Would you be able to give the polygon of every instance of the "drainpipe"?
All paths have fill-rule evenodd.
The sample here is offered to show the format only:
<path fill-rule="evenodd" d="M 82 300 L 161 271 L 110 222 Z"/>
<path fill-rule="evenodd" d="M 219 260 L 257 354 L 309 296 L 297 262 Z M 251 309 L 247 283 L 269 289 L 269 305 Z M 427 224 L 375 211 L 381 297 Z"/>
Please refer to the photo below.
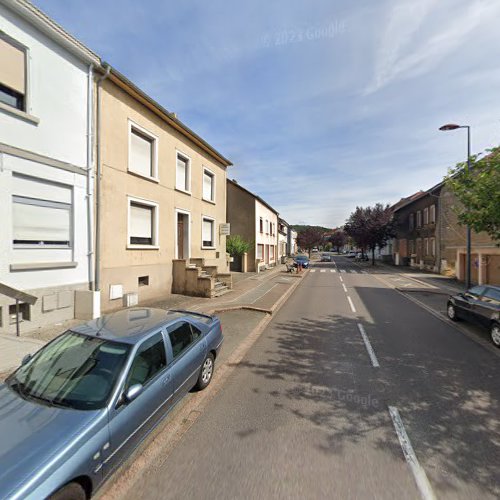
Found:
<path fill-rule="evenodd" d="M 93 65 L 90 63 L 88 71 L 87 111 L 87 191 L 86 195 L 87 201 L 87 220 L 88 260 L 88 276 L 89 290 L 94 290 L 94 277 L 93 260 L 94 256 L 93 245 L 93 167 L 92 163 L 93 133 Z"/>
<path fill-rule="evenodd" d="M 101 135 L 100 130 L 101 126 L 100 89 L 101 83 L 109 76 L 111 68 L 110 66 L 104 63 L 105 73 L 97 79 L 96 84 L 96 183 L 95 196 L 96 216 L 95 229 L 96 233 L 95 246 L 95 278 L 94 285 L 96 291 L 100 291 L 100 256 L 101 226 L 100 222 L 101 192 L 100 183 L 101 185 Z"/>

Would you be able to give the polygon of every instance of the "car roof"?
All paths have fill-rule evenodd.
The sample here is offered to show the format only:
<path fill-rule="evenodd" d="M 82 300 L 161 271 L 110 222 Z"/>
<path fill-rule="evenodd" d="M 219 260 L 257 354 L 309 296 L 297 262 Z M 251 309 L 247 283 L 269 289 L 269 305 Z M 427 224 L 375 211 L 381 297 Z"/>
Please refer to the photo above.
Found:
<path fill-rule="evenodd" d="M 193 320 L 193 314 L 188 311 L 169 311 L 161 309 L 136 307 L 127 309 L 104 315 L 98 318 L 72 328 L 71 331 L 86 335 L 114 341 L 118 341 L 131 344 L 135 344 L 166 325 L 171 323 L 181 318 Z M 203 317 L 199 319 L 203 321 Z"/>

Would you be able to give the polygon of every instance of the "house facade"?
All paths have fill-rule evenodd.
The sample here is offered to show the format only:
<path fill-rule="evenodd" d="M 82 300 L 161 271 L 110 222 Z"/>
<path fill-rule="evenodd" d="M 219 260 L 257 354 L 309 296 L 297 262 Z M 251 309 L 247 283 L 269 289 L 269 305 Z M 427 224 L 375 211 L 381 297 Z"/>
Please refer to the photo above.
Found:
<path fill-rule="evenodd" d="M 278 212 L 266 202 L 240 185 L 234 180 L 227 180 L 227 215 L 231 228 L 231 234 L 238 234 L 252 244 L 247 256 L 247 264 L 246 271 L 255 272 L 266 268 L 275 266 L 277 262 L 278 228 Z"/>
<path fill-rule="evenodd" d="M 439 202 L 442 182 L 427 191 L 418 193 L 398 203 L 394 208 L 394 216 L 396 220 L 396 235 L 394 239 L 392 248 L 395 265 L 406 265 L 436 272 L 440 270 L 440 254 L 439 237 L 440 233 L 439 216 Z"/>
<path fill-rule="evenodd" d="M 454 208 L 457 204 L 457 199 L 448 186 L 444 186 L 441 191 L 440 202 L 441 206 L 440 215 L 441 222 L 440 241 L 441 263 L 441 272 L 456 276 L 459 281 L 465 281 L 466 257 L 466 227 L 459 224 Z M 500 247 L 494 243 L 487 233 L 477 233 L 471 230 L 471 282 L 477 284 L 493 284 L 500 285 Z"/>
<path fill-rule="evenodd" d="M 297 240 L 297 231 L 295 230 L 290 226 L 289 228 L 287 238 L 288 236 L 288 242 L 287 246 L 288 250 L 288 256 L 292 256 L 296 255 L 298 251 Z"/>
<path fill-rule="evenodd" d="M 289 254 L 288 243 L 288 238 L 289 226 L 287 222 L 282 218 L 278 218 L 278 262 L 282 262 Z"/>
<path fill-rule="evenodd" d="M 18 311 L 23 332 L 74 317 L 88 301 L 93 302 L 92 207 L 92 153 L 93 71 L 100 63 L 96 56 L 28 2 L 7 0 L 0 4 L 0 205 L 2 209 L 2 237 L 0 241 L 0 283 L 37 296 L 35 305 L 21 304 Z M 11 333 L 15 331 L 16 309 L 14 300 L 0 294 L 0 332 Z"/>
<path fill-rule="evenodd" d="M 170 113 L 150 98 L 118 72 L 111 68 L 100 89 L 100 198 L 100 282 L 102 311 L 107 311 L 131 304 L 160 298 L 172 292 L 209 296 L 215 275 L 228 273 L 228 261 L 225 250 L 227 237 L 221 233 L 221 226 L 226 224 L 226 169 L 231 163 Z"/>

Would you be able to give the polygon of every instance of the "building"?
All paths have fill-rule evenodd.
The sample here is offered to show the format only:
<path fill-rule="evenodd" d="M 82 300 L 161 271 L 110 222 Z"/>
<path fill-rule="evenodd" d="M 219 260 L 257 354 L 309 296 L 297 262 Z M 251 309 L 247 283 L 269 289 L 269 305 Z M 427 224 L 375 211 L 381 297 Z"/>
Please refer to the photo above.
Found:
<path fill-rule="evenodd" d="M 99 149 L 100 187 L 98 218 L 99 222 L 98 255 L 102 311 L 107 311 L 136 303 L 160 298 L 172 292 L 211 297 L 216 293 L 216 287 L 230 286 L 224 233 L 221 229 L 226 225 L 226 169 L 231 163 L 179 120 L 176 116 L 154 101 L 115 69 L 109 67 L 100 84 L 98 105 L 100 126 Z"/>
<path fill-rule="evenodd" d="M 238 234 L 252 245 L 247 257 L 246 265 L 242 266 L 244 271 L 255 272 L 266 268 L 275 266 L 277 262 L 277 250 L 278 238 L 277 234 L 278 222 L 278 212 L 260 197 L 252 193 L 233 180 L 227 180 L 227 216 L 231 229 L 231 234 Z"/>
<path fill-rule="evenodd" d="M 283 262 L 289 254 L 288 245 L 288 233 L 290 228 L 287 222 L 283 218 L 278 218 L 278 262 Z"/>
<path fill-rule="evenodd" d="M 25 332 L 80 315 L 92 315 L 95 296 L 93 289 L 92 221 L 93 217 L 92 169 L 93 71 L 100 63 L 98 57 L 27 1 L 21 0 L 4 0 L 0 6 L 0 204 L 2 208 L 2 237 L 0 241 L 0 283 L 35 295 L 38 299 L 34 305 L 20 304 L 21 331 Z M 0 332 L 8 333 L 15 332 L 16 312 L 13 300 L 0 295 Z"/>
<path fill-rule="evenodd" d="M 466 227 L 459 224 L 454 207 L 457 203 L 457 199 L 448 186 L 444 186 L 441 191 L 440 202 L 441 207 L 440 214 L 440 238 L 441 272 L 454 276 L 461 281 L 465 281 L 466 257 Z M 478 233 L 471 231 L 471 279 L 472 283 L 500 285 L 500 247 L 485 233 Z"/>
<path fill-rule="evenodd" d="M 290 226 L 289 225 L 288 236 L 287 234 L 288 240 L 287 248 L 288 250 L 288 256 L 292 256 L 296 255 L 298 251 L 297 240 L 297 231 L 295 230 Z"/>
<path fill-rule="evenodd" d="M 393 246 L 394 260 L 395 265 L 406 265 L 436 272 L 440 270 L 439 221 L 439 200 L 443 182 L 424 192 L 421 191 L 397 203 L 393 210 L 396 221 L 396 235 Z"/>

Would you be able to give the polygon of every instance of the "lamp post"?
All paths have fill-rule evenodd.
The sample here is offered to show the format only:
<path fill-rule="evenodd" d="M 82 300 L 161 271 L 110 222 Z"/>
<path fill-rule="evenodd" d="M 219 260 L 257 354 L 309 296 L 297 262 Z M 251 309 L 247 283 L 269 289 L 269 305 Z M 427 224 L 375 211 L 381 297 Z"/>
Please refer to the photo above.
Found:
<path fill-rule="evenodd" d="M 466 289 L 470 288 L 471 282 L 471 229 L 469 224 L 467 224 L 466 229 L 466 273 L 465 285 Z M 470 125 L 447 124 L 440 127 L 439 130 L 444 131 L 457 130 L 455 129 L 463 128 L 467 129 L 467 173 L 471 172 L 470 171 L 471 146 L 470 133 Z"/>

